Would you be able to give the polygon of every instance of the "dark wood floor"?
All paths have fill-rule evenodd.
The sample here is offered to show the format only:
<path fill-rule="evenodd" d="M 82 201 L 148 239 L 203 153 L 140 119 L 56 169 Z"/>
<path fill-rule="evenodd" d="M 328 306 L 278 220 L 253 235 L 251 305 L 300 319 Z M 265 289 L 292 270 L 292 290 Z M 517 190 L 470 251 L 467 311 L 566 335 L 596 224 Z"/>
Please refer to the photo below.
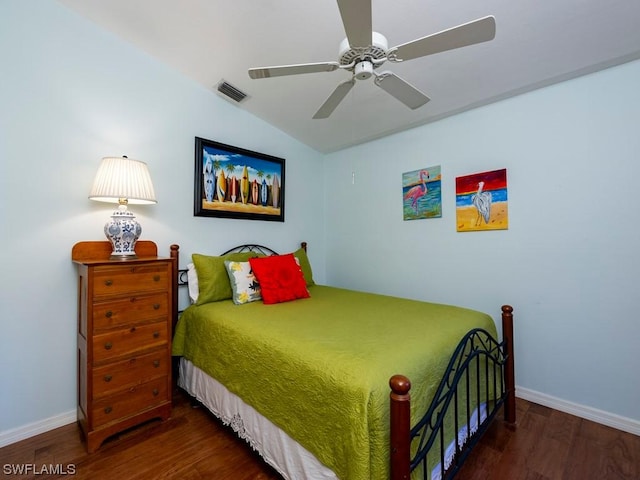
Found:
<path fill-rule="evenodd" d="M 28 479 L 64 478 L 124 480 L 135 479 L 154 479 L 277 480 L 281 479 L 246 444 L 202 409 L 192 409 L 186 394 L 176 394 L 172 418 L 165 422 L 153 421 L 108 440 L 99 451 L 89 456 L 86 452 L 76 425 L 68 425 L 0 449 L 0 462 L 3 478 Z M 518 399 L 518 424 L 516 429 L 507 428 L 501 421 L 495 421 L 458 475 L 456 480 L 573 480 L 640 479 L 640 438 L 563 413 Z M 74 465 L 76 475 L 7 475 L 8 469 L 28 464 L 39 471 L 50 465 Z"/>

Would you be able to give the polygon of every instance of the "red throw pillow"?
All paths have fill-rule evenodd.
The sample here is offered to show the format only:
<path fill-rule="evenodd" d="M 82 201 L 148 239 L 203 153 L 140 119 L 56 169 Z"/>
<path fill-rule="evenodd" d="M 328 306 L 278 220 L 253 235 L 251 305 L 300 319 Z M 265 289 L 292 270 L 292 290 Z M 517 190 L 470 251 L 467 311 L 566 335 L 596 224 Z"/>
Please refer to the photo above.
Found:
<path fill-rule="evenodd" d="M 268 304 L 280 303 L 310 296 L 308 292 L 302 271 L 293 254 L 286 254 L 255 258 L 249 259 L 252 270 L 261 288 L 263 303 Z"/>

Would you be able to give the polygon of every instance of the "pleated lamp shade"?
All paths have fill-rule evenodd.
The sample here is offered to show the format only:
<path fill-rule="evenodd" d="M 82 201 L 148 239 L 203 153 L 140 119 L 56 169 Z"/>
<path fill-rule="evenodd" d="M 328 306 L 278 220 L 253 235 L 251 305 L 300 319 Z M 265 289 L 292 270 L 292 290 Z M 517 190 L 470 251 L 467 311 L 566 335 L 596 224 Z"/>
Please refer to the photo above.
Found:
<path fill-rule="evenodd" d="M 149 171 L 145 162 L 124 157 L 104 157 L 99 167 L 89 197 L 93 200 L 114 203 L 121 203 L 120 199 L 124 199 L 130 204 L 152 204 L 157 203 L 154 190 Z"/>
<path fill-rule="evenodd" d="M 99 201 L 119 204 L 118 209 L 113 212 L 110 220 L 104 225 L 104 232 L 112 245 L 111 260 L 127 260 L 137 258 L 135 252 L 135 244 L 140 236 L 142 229 L 132 212 L 128 210 L 127 204 L 153 204 L 157 203 L 151 178 L 146 163 L 124 157 L 104 157 L 101 162 L 88 199 Z"/>

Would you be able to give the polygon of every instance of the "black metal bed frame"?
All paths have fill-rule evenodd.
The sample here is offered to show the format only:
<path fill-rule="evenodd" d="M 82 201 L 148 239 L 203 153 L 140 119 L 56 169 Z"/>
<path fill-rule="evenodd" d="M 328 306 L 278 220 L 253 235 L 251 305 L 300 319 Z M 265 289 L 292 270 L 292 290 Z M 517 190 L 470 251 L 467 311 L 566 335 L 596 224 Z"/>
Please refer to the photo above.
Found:
<path fill-rule="evenodd" d="M 449 480 L 455 477 L 469 454 L 489 426 L 499 410 L 503 409 L 505 422 L 512 425 L 516 422 L 513 332 L 513 308 L 509 305 L 502 305 L 502 339 L 501 343 L 484 329 L 473 329 L 462 338 L 452 355 L 427 412 L 414 426 L 410 424 L 411 382 L 405 375 L 395 375 L 390 379 L 391 449 L 392 480 L 408 480 L 413 472 L 421 466 L 420 478 L 431 479 L 431 471 L 438 467 L 434 474 L 437 479 Z M 477 414 L 477 425 L 472 429 L 472 416 Z M 452 440 L 454 449 L 450 458 L 447 453 Z M 464 435 L 460 435 L 462 425 L 467 427 Z"/>
<path fill-rule="evenodd" d="M 262 245 L 256 244 L 246 244 L 234 247 L 222 253 L 222 256 L 232 253 L 236 253 L 253 252 L 262 255 L 270 256 L 271 255 L 278 255 L 278 253 L 272 249 L 268 247 Z"/>
<path fill-rule="evenodd" d="M 439 447 L 439 455 L 434 458 L 439 461 L 440 479 L 445 480 L 453 479 L 500 409 L 504 407 L 504 418 L 507 423 L 515 424 L 515 394 L 513 340 L 513 308 L 505 304 L 502 308 L 503 341 L 499 342 L 487 331 L 479 328 L 469 331 L 460 342 L 452 355 L 429 408 L 422 418 L 411 428 L 409 418 L 411 381 L 403 375 L 394 375 L 389 382 L 391 389 L 391 453 L 392 479 L 409 479 L 411 472 L 422 466 L 421 478 L 431 479 L 429 460 L 433 461 L 433 445 Z M 228 249 L 222 254 L 252 252 L 262 255 L 279 255 L 272 248 L 257 244 L 245 244 Z M 446 450 L 450 442 L 444 440 L 446 436 L 454 438 L 455 450 L 451 463 L 447 465 Z M 176 269 L 178 286 L 188 286 L 188 278 L 186 269 Z M 459 419 L 462 410 L 463 425 L 467 426 L 466 437 L 461 439 L 459 435 L 461 427 Z M 474 411 L 477 416 L 477 428 L 472 432 L 470 427 Z M 178 259 L 178 245 L 172 245 L 172 257 Z M 486 405 L 486 414 L 482 415 L 482 405 Z M 451 415 L 453 426 L 448 425 Z M 301 245 L 306 251 L 306 241 Z M 480 375 L 484 368 L 484 378 Z"/>
<path fill-rule="evenodd" d="M 440 479 L 450 479 L 455 476 L 469 454 L 506 400 L 506 387 L 504 375 L 504 366 L 506 362 L 505 343 L 496 341 L 490 333 L 483 329 L 475 329 L 468 332 L 459 344 L 452 356 L 432 402 L 429 408 L 421 420 L 411 428 L 411 442 L 417 442 L 417 448 L 411 459 L 411 472 L 422 464 L 423 478 L 432 478 L 428 468 L 427 457 L 436 442 L 439 450 Z M 445 442 L 447 413 L 453 414 L 453 425 L 452 429 L 456 449 L 450 466 L 445 457 L 448 444 Z M 472 432 L 471 428 L 474 411 L 477 416 L 477 429 Z M 465 424 L 467 429 L 465 438 L 460 438 L 459 431 Z M 460 426 L 459 415 L 462 409 L 464 423 Z M 486 405 L 486 415 L 482 411 L 482 405 Z M 453 403 L 453 412 L 449 409 Z M 484 376 L 480 375 L 483 368 Z"/>

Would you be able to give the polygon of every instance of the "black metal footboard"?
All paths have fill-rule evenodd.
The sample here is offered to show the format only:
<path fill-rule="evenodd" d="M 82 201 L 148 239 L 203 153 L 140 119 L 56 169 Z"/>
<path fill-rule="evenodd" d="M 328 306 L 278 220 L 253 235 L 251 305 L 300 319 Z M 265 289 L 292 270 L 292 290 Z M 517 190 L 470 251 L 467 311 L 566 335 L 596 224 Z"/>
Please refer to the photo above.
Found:
<path fill-rule="evenodd" d="M 417 478 L 428 480 L 453 478 L 500 408 L 504 406 L 505 420 L 510 423 L 515 423 L 515 395 L 513 363 L 512 307 L 503 306 L 503 342 L 498 342 L 487 330 L 475 329 L 467 333 L 458 345 L 452 356 L 429 409 L 413 427 L 409 428 L 410 404 L 410 380 L 401 375 L 396 375 L 390 379 L 391 393 L 391 466 L 393 479 L 409 479 L 414 471 Z"/>
<path fill-rule="evenodd" d="M 411 460 L 411 471 L 417 468 L 422 468 L 422 478 L 453 478 L 468 454 L 504 402 L 506 389 L 503 373 L 505 357 L 502 347 L 488 332 L 482 329 L 476 329 L 469 332 L 461 341 L 451 359 L 431 405 L 425 415 L 411 430 L 411 444 L 418 444 Z"/>

